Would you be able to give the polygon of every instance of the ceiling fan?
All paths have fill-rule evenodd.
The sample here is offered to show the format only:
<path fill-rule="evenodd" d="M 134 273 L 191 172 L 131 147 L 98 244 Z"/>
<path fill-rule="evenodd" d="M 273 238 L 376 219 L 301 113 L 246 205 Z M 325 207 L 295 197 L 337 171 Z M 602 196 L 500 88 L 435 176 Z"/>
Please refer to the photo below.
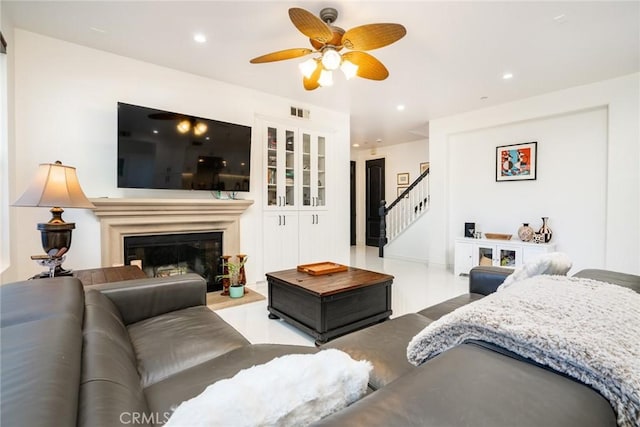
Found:
<path fill-rule="evenodd" d="M 385 66 L 377 59 L 364 51 L 380 48 L 393 43 L 402 38 L 406 33 L 405 27 L 399 24 L 389 23 L 377 23 L 358 26 L 347 31 L 331 24 L 338 18 L 338 11 L 333 8 L 325 8 L 320 11 L 319 19 L 310 12 L 300 8 L 289 8 L 289 16 L 295 27 L 302 33 L 309 38 L 313 49 L 305 48 L 286 49 L 270 53 L 251 59 L 250 63 L 265 63 L 296 58 L 315 53 L 321 54 L 298 65 L 303 75 L 303 84 L 305 89 L 313 90 L 321 86 L 331 86 L 333 82 L 332 71 L 340 68 L 348 79 L 356 76 L 373 80 L 383 80 L 387 78 L 389 73 Z M 339 53 L 346 48 L 347 52 Z"/>

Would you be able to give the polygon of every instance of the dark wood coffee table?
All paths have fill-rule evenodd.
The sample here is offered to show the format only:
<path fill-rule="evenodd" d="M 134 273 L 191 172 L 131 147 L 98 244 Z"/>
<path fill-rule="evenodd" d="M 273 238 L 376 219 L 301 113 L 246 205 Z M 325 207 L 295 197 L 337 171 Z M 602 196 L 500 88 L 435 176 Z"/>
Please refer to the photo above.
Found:
<path fill-rule="evenodd" d="M 296 269 L 267 273 L 269 298 L 268 303 L 269 318 L 274 319 L 280 318 L 316 338 L 316 345 L 322 344 L 331 339 L 387 319 L 392 314 L 391 303 L 391 287 L 394 276 L 350 267 L 347 271 L 318 276 L 314 276 Z"/>

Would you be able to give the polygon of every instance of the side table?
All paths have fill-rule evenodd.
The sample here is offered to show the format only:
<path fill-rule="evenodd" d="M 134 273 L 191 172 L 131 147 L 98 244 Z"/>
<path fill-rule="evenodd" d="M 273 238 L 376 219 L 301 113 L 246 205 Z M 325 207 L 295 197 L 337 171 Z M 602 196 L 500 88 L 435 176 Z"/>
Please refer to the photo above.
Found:
<path fill-rule="evenodd" d="M 147 276 L 138 266 L 127 265 L 129 266 L 108 267 L 73 271 L 73 277 L 77 278 L 82 282 L 83 286 L 88 286 L 119 281 L 147 278 Z"/>

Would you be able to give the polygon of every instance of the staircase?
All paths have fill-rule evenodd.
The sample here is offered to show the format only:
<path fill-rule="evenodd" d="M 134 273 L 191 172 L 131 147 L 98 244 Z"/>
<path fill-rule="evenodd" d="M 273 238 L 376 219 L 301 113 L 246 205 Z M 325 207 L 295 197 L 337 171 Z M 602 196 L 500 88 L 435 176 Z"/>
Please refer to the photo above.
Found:
<path fill-rule="evenodd" d="M 384 246 L 392 241 L 400 235 L 413 223 L 426 212 L 430 201 L 429 190 L 429 169 L 427 169 L 395 200 L 387 207 L 386 201 L 382 200 L 379 208 L 380 220 L 379 257 L 384 257 Z"/>

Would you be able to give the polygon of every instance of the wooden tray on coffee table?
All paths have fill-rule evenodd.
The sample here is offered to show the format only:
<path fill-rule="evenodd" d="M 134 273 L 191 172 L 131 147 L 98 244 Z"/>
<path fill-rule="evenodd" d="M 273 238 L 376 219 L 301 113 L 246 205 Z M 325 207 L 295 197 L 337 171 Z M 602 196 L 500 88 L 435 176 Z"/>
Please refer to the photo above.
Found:
<path fill-rule="evenodd" d="M 297 270 L 303 272 L 316 276 L 346 271 L 349 270 L 347 266 L 328 261 L 326 262 L 322 262 L 309 264 L 299 265 L 297 266 Z"/>

